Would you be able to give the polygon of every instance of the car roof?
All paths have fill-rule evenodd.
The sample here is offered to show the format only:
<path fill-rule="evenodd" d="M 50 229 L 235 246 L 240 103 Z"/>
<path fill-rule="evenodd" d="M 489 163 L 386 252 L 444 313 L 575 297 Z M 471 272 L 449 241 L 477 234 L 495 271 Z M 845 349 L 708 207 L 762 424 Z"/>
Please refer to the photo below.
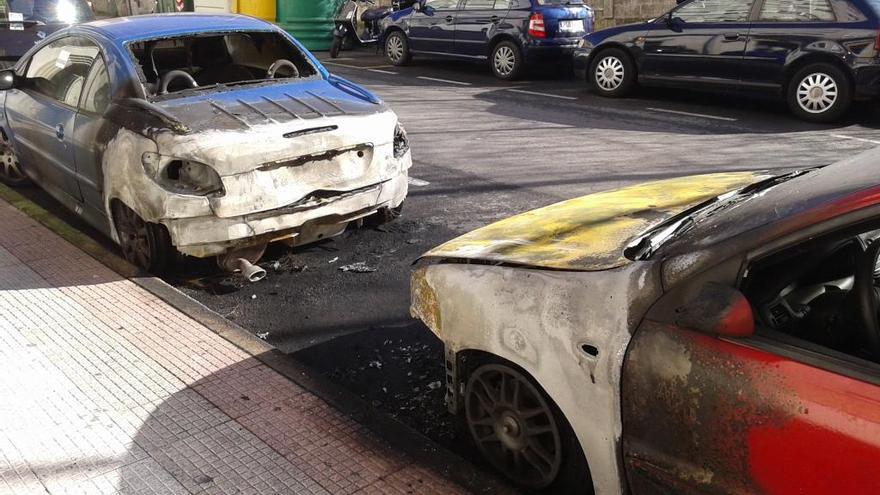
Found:
<path fill-rule="evenodd" d="M 79 25 L 74 29 L 94 31 L 117 43 L 124 44 L 135 41 L 195 34 L 203 32 L 242 31 L 269 31 L 277 29 L 271 24 L 256 18 L 240 15 L 226 14 L 174 13 L 172 14 L 156 14 L 113 18 L 95 21 Z"/>

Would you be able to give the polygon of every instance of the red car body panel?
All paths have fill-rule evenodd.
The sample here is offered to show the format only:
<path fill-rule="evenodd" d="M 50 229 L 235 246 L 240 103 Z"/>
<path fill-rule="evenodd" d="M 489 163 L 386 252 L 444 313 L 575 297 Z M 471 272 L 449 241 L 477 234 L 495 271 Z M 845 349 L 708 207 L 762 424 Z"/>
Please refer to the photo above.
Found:
<path fill-rule="evenodd" d="M 632 491 L 636 493 L 765 493 L 779 494 L 880 493 L 880 386 L 821 369 L 749 346 L 749 340 L 731 341 L 648 320 L 642 325 L 631 343 L 624 369 L 623 394 L 624 458 Z"/>

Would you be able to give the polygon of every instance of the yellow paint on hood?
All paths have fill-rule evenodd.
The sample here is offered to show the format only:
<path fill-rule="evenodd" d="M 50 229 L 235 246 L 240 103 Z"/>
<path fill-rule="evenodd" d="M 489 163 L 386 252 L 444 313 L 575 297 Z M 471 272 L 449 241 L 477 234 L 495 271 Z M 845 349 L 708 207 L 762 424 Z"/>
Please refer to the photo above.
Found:
<path fill-rule="evenodd" d="M 765 173 L 737 172 L 693 176 L 652 182 L 594 194 L 562 202 L 511 217 L 473 231 L 433 249 L 423 256 L 434 257 L 481 260 L 555 269 L 589 271 L 611 269 L 630 262 L 622 255 L 626 246 L 643 233 L 665 220 L 697 204 L 730 191 L 736 190 L 768 177 Z"/>

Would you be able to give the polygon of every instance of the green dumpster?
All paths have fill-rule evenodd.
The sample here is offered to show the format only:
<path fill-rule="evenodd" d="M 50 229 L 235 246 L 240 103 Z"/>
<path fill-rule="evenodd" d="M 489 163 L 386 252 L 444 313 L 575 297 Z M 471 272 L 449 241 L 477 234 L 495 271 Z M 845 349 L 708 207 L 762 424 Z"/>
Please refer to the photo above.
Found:
<path fill-rule="evenodd" d="M 295 37 L 309 50 L 328 50 L 332 42 L 332 32 L 334 28 L 334 18 L 339 6 L 344 0 L 277 0 L 277 24 Z"/>

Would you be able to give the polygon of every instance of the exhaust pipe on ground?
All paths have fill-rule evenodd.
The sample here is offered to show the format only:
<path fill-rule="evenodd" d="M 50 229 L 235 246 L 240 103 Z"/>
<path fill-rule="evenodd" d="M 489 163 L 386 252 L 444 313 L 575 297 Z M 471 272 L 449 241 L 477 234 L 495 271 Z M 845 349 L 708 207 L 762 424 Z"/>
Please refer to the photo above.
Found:
<path fill-rule="evenodd" d="M 238 258 L 236 261 L 237 267 L 236 271 L 238 271 L 250 282 L 258 282 L 266 278 L 267 274 L 266 270 L 258 266 L 254 265 L 244 258 Z"/>

